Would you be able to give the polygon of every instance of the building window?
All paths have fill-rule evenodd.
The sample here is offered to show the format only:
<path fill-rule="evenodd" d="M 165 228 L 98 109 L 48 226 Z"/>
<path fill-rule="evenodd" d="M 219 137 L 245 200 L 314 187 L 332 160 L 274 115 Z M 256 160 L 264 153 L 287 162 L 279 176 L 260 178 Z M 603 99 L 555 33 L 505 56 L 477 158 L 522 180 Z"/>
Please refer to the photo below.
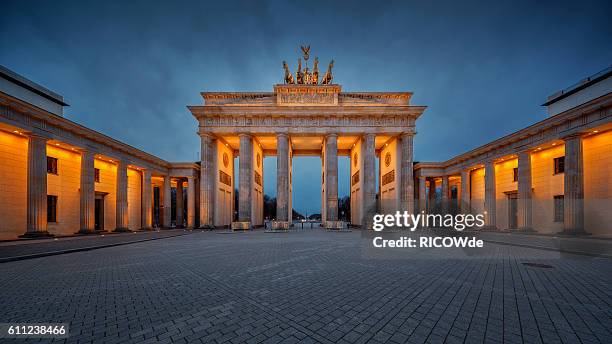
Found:
<path fill-rule="evenodd" d="M 564 173 L 564 156 L 562 157 L 554 158 L 554 174 L 557 174 Z"/>
<path fill-rule="evenodd" d="M 95 182 L 99 183 L 100 181 L 100 169 L 96 168 L 94 168 L 94 176 Z"/>
<path fill-rule="evenodd" d="M 555 195 L 554 198 L 554 222 L 563 222 L 564 220 L 564 195 Z"/>
<path fill-rule="evenodd" d="M 513 182 L 517 182 L 518 180 L 518 168 L 513 168 Z"/>
<path fill-rule="evenodd" d="M 47 222 L 57 222 L 57 196 L 49 195 L 47 197 Z"/>
<path fill-rule="evenodd" d="M 57 158 L 47 156 L 47 173 L 54 174 L 58 175 L 58 170 L 57 166 L 58 160 Z"/>

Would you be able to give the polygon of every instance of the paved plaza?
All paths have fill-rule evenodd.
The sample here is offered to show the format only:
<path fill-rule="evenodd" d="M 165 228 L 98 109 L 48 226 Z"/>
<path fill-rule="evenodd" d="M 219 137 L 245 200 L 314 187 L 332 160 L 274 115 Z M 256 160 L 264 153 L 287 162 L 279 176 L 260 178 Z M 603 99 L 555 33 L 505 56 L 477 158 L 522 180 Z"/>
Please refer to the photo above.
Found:
<path fill-rule="evenodd" d="M 69 322 L 69 338 L 55 341 L 71 343 L 360 343 L 498 343 L 610 343 L 612 336 L 612 262 L 609 258 L 578 255 L 487 242 L 477 255 L 446 254 L 436 248 L 423 255 L 415 255 L 407 249 L 394 251 L 391 256 L 373 254 L 365 235 L 359 231 L 334 233 L 316 229 L 306 229 L 283 233 L 252 232 L 229 234 L 196 231 L 186 235 L 93 250 L 4 263 L 0 264 L 0 322 Z"/>

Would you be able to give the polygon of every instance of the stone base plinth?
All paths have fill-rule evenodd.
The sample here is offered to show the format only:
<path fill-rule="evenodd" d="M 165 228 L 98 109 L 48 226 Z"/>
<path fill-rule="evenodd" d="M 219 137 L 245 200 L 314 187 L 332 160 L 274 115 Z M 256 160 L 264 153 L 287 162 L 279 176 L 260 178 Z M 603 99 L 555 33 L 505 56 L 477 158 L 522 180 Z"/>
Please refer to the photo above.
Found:
<path fill-rule="evenodd" d="M 243 222 L 232 222 L 231 227 L 232 230 L 249 230 L 252 228 L 251 223 L 250 221 L 247 221 Z"/>
<path fill-rule="evenodd" d="M 39 238 L 52 237 L 55 235 L 46 231 L 34 231 L 32 232 L 27 232 L 20 236 L 18 237 L 21 238 Z"/>
<path fill-rule="evenodd" d="M 116 232 L 133 232 L 128 228 L 117 228 L 113 231 Z"/>
<path fill-rule="evenodd" d="M 346 222 L 342 221 L 325 221 L 325 228 L 331 230 L 337 230 L 346 229 L 348 228 Z"/>
<path fill-rule="evenodd" d="M 274 230 L 289 230 L 291 223 L 288 221 L 272 221 L 271 225 L 271 229 Z"/>

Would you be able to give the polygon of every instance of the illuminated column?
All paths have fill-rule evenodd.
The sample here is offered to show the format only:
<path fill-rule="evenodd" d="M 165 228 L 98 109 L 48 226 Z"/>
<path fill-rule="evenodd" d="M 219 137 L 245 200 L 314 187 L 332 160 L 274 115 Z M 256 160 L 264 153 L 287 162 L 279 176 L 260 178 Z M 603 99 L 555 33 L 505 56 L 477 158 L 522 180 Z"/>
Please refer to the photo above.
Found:
<path fill-rule="evenodd" d="M 183 184 L 183 180 L 181 179 L 177 179 L 176 184 L 176 226 L 177 228 L 181 228 L 183 227 L 184 213 L 184 201 Z"/>
<path fill-rule="evenodd" d="M 141 217 L 142 215 L 141 223 L 142 229 L 148 230 L 152 229 L 152 218 L 153 214 L 152 195 L 152 185 L 151 178 L 152 178 L 150 170 L 142 170 L 142 188 Z"/>
<path fill-rule="evenodd" d="M 488 229 L 496 229 L 496 195 L 495 166 L 493 160 L 488 160 L 490 161 L 485 162 L 485 209 L 486 213 L 485 218 L 485 223 Z"/>
<path fill-rule="evenodd" d="M 253 144 L 252 137 L 249 135 L 243 133 L 239 135 L 240 140 L 239 163 L 239 198 L 238 221 L 241 222 L 251 222 L 252 183 L 253 179 Z"/>
<path fill-rule="evenodd" d="M 533 231 L 532 226 L 532 187 L 531 164 L 531 157 L 529 151 L 523 151 L 518 154 L 518 204 L 517 208 L 518 218 L 518 228 L 524 231 Z"/>
<path fill-rule="evenodd" d="M 289 221 L 289 145 L 289 141 L 288 136 L 284 133 L 279 133 L 277 136 L 277 191 L 276 214 L 276 221 Z"/>
<path fill-rule="evenodd" d="M 87 150 L 83 150 L 81 154 L 80 194 L 80 228 L 79 233 L 93 233 L 95 230 L 95 179 L 94 158 L 94 154 Z"/>
<path fill-rule="evenodd" d="M 470 198 L 471 200 L 470 194 L 471 186 L 470 188 L 471 180 L 471 170 L 462 170 L 461 173 L 461 212 L 464 214 L 469 214 L 471 211 Z"/>
<path fill-rule="evenodd" d="M 125 161 L 120 159 L 117 166 L 116 185 L 116 226 L 115 231 L 122 232 L 129 231 L 128 202 L 128 193 L 127 188 L 128 188 L 127 165 Z"/>
<path fill-rule="evenodd" d="M 401 210 L 406 211 L 410 213 L 414 213 L 414 189 L 413 166 L 413 133 L 405 133 L 401 135 L 401 158 L 400 171 L 401 175 L 400 177 L 401 181 L 400 198 Z"/>
<path fill-rule="evenodd" d="M 164 176 L 163 195 L 163 228 L 171 228 L 171 179 L 169 175 Z"/>
<path fill-rule="evenodd" d="M 187 196 L 187 227 L 191 229 L 195 228 L 195 178 L 191 176 L 192 177 L 188 177 Z"/>
<path fill-rule="evenodd" d="M 27 224 L 26 233 L 21 237 L 34 237 L 51 236 L 47 231 L 47 165 L 46 144 L 48 139 L 44 137 L 32 134 L 29 138 L 28 150 L 27 203 Z"/>
<path fill-rule="evenodd" d="M 419 208 L 419 212 L 424 211 L 426 211 L 426 177 L 424 176 L 419 176 L 418 179 L 418 186 Z"/>
<path fill-rule="evenodd" d="M 338 221 L 338 165 L 337 134 L 327 134 L 325 142 L 325 164 L 326 172 L 325 170 L 326 186 L 326 221 Z M 372 178 L 374 173 L 372 168 Z"/>
<path fill-rule="evenodd" d="M 442 213 L 444 214 L 448 213 L 449 209 L 449 177 L 448 175 L 444 175 L 443 177 L 442 175 L 441 191 Z"/>
<path fill-rule="evenodd" d="M 364 136 L 362 146 L 363 154 L 363 211 L 364 209 L 363 216 L 366 230 L 372 228 L 373 217 L 376 212 L 376 194 L 375 183 L 376 179 L 375 174 L 375 161 L 376 157 L 375 152 L 375 134 L 368 133 Z"/>
<path fill-rule="evenodd" d="M 584 234 L 584 186 L 583 147 L 582 138 L 578 135 L 573 135 L 568 137 L 564 138 L 565 143 L 564 188 L 564 233 L 573 234 Z"/>
<path fill-rule="evenodd" d="M 199 215 L 201 228 L 214 228 L 214 202 L 215 190 L 214 188 L 217 168 L 215 163 L 216 151 L 215 139 L 211 134 L 201 133 L 201 154 L 200 177 L 200 205 L 199 203 L 200 210 Z"/>
<path fill-rule="evenodd" d="M 429 186 L 428 190 L 429 194 L 428 195 L 428 212 L 433 213 L 435 213 L 436 193 L 436 185 L 435 178 L 429 178 Z"/>

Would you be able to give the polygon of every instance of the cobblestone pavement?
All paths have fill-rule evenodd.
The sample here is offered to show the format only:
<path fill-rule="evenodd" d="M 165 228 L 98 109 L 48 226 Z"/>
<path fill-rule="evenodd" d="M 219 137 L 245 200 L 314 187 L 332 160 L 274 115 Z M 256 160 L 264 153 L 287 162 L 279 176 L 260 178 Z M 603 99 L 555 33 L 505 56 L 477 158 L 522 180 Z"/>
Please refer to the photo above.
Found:
<path fill-rule="evenodd" d="M 26 239 L 0 242 L 0 262 L 17 257 L 69 250 L 75 250 L 92 247 L 96 247 L 121 244 L 137 241 L 149 240 L 187 234 L 190 232 L 180 229 L 173 229 L 171 230 L 143 231 L 120 233 L 105 233 L 93 235 L 89 235 L 39 239 Z"/>
<path fill-rule="evenodd" d="M 201 233 L 102 249 L 0 264 L 0 322 L 70 322 L 70 337 L 56 342 L 83 343 L 278 343 L 403 343 L 480 342 L 535 343 L 610 343 L 612 335 L 612 261 L 606 258 L 578 256 L 528 248 L 487 243 L 477 257 L 453 258 L 445 253 L 432 253 L 424 259 L 397 250 L 392 258 L 370 257 L 362 248 L 370 243 L 358 232 L 334 233 L 319 230 L 302 230 L 289 233 L 252 232 L 235 234 Z M 525 262 L 547 264 L 540 266 L 525 266 Z"/>

